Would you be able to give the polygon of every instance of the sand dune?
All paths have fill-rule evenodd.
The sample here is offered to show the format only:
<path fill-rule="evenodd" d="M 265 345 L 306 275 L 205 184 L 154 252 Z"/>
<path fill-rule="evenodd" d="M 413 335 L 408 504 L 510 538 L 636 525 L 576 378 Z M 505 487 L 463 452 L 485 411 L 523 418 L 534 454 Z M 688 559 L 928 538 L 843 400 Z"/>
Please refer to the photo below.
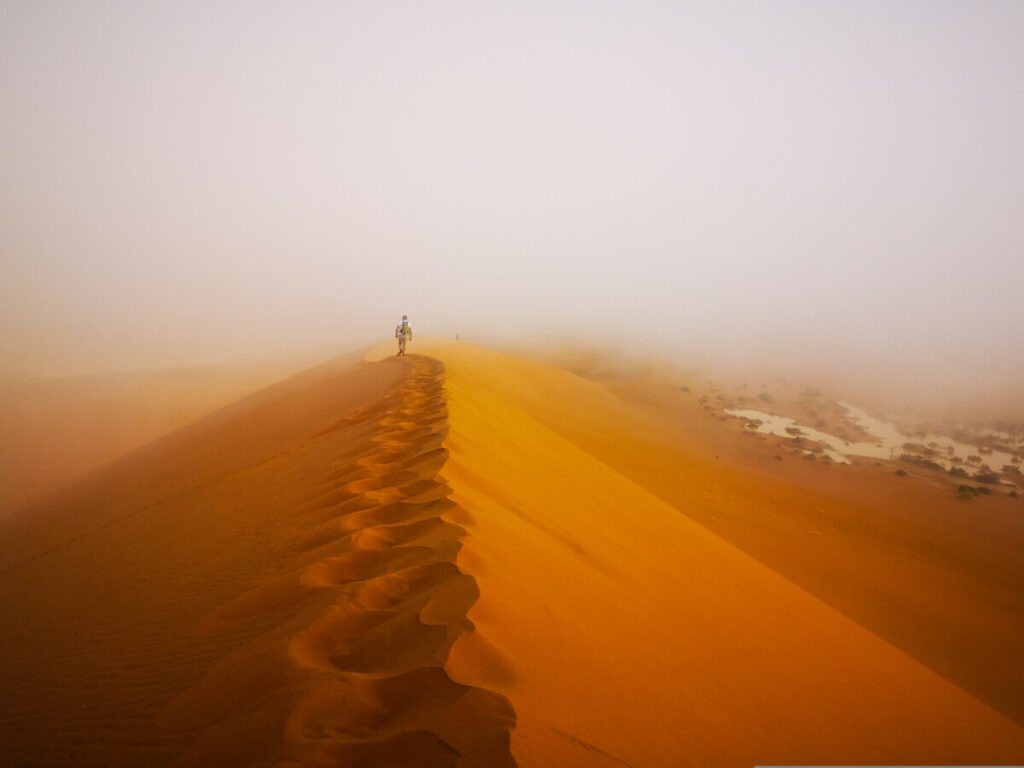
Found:
<path fill-rule="evenodd" d="M 548 388 L 542 393 L 506 377 L 508 397 L 525 412 L 830 605 L 1018 722 L 1024 725 L 1024 658 L 1019 652 L 1024 624 L 1024 558 L 1024 521 L 1020 500 L 997 493 L 971 505 L 956 497 L 954 478 L 912 468 L 905 478 L 895 473 L 906 464 L 865 459 L 844 468 L 792 455 L 789 441 L 755 436 L 701 401 L 718 402 L 715 388 L 691 381 L 690 392 L 680 391 L 680 374 L 663 363 L 646 370 L 619 365 L 617 370 L 591 362 L 601 386 Z M 578 358 L 567 360 L 578 370 Z"/>
<path fill-rule="evenodd" d="M 789 763 L 967 762 L 1013 760 L 1024 754 L 1023 729 L 697 524 L 585 450 L 610 437 L 631 417 L 607 390 L 564 372 L 460 345 L 445 344 L 428 349 L 447 363 L 451 430 L 447 442 L 452 456 L 445 470 L 470 532 L 459 562 L 477 577 L 483 597 L 469 612 L 478 630 L 455 644 L 457 679 L 488 685 L 508 695 L 519 717 L 512 750 L 523 765 L 623 763 L 641 765 Z M 589 436 L 577 431 L 572 442 L 526 412 L 587 413 Z M 633 430 L 651 427 L 634 421 Z"/>
<path fill-rule="evenodd" d="M 0 442 L 4 447 L 4 459 L 0 464 L 0 516 L 37 500 L 58 487 L 203 416 L 309 366 L 293 359 L 254 363 L 244 363 L 49 379 L 16 379 L 0 381 Z"/>
<path fill-rule="evenodd" d="M 454 566 L 462 530 L 441 519 L 449 489 L 436 477 L 444 458 L 445 411 L 438 363 L 422 360 L 371 365 L 334 364 L 284 382 L 146 448 L 39 506 L 4 522 L 1 554 L 4 615 L 0 750 L 6 764 L 85 765 L 244 765 L 271 759 L 283 765 L 387 764 L 388 756 L 416 754 L 423 765 L 449 765 L 454 754 L 483 755 L 469 765 L 500 765 L 507 761 L 511 711 L 503 697 L 453 682 L 443 669 L 451 643 L 469 627 L 464 611 L 476 598 L 475 581 Z"/>
<path fill-rule="evenodd" d="M 415 355 L 395 360 L 390 343 L 368 354 L 370 362 L 336 361 L 269 388 L 180 430 L 5 521 L 0 525 L 0 652 L 0 757 L 4 764 L 83 765 L 611 766 L 748 765 L 757 763 L 1012 762 L 1024 756 L 1024 728 L 700 523 L 698 511 L 642 480 L 635 466 L 658 463 L 644 435 L 660 432 L 652 417 L 613 389 L 558 369 L 465 345 L 416 339 Z M 703 460 L 695 453 L 677 483 L 700 483 Z M 733 493 L 727 477 L 715 475 L 720 495 Z"/>

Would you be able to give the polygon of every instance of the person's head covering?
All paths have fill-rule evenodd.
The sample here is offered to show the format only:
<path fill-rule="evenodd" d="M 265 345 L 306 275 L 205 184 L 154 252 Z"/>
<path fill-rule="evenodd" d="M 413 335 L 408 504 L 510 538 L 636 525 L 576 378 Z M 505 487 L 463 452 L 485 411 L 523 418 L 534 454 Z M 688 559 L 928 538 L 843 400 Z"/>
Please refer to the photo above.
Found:
<path fill-rule="evenodd" d="M 408 320 L 408 316 L 407 315 L 403 315 L 402 318 L 403 322 L 405 320 Z"/>

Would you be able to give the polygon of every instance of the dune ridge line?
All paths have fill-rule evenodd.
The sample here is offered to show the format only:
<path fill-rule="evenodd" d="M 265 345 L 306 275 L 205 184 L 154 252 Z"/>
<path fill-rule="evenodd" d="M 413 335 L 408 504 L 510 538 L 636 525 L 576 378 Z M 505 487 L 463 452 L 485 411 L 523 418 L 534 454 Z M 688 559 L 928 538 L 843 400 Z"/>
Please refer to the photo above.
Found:
<path fill-rule="evenodd" d="M 440 471 L 448 457 L 442 444 L 448 432 L 443 363 L 410 355 L 407 381 L 399 391 L 343 419 L 332 428 L 366 433 L 361 444 L 338 460 L 297 513 L 311 524 L 290 546 L 294 555 L 276 577 L 239 596 L 200 622 L 195 631 L 208 635 L 236 629 L 246 622 L 265 625 L 262 631 L 215 666 L 199 684 L 183 692 L 158 715 L 162 728 L 194 730 L 197 736 L 178 761 L 182 766 L 271 761 L 273 765 L 327 765 L 516 766 L 509 746 L 517 718 L 507 697 L 452 680 L 446 668 L 453 642 L 475 629 L 466 615 L 479 596 L 476 580 L 455 564 L 466 530 L 444 517 L 456 507 Z M 279 725 L 269 733 L 253 734 L 260 723 Z"/>

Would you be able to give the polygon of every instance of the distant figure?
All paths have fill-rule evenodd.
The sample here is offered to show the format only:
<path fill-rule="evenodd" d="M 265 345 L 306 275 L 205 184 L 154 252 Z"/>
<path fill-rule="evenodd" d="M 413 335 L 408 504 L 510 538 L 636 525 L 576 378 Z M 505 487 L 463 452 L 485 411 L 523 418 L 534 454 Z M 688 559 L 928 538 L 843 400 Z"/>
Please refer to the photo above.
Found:
<path fill-rule="evenodd" d="M 412 328 L 407 315 L 403 315 L 401 321 L 396 327 L 395 332 L 395 336 L 398 340 L 398 356 L 405 355 L 407 341 L 412 338 Z"/>

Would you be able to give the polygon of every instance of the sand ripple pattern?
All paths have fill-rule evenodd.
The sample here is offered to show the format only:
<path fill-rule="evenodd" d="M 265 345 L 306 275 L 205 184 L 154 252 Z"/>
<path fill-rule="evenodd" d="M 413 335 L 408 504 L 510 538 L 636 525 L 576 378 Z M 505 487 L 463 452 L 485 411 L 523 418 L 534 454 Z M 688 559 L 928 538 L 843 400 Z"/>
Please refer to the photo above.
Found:
<path fill-rule="evenodd" d="M 453 682 L 445 668 L 453 642 L 463 633 L 474 631 L 466 613 L 479 597 L 476 581 L 454 564 L 465 530 L 442 517 L 456 506 L 448 497 L 451 491 L 439 474 L 448 456 L 442 445 L 447 429 L 443 364 L 433 359 L 409 356 L 410 375 L 405 386 L 392 397 L 350 417 L 333 428 L 366 435 L 364 447 L 339 458 L 329 473 L 311 485 L 308 501 L 295 513 L 309 522 L 304 534 L 289 544 L 294 556 L 275 577 L 220 608 L 198 625 L 198 632 L 213 634 L 235 631 L 244 623 L 260 623 L 265 629 L 214 667 L 199 684 L 185 691 L 159 715 L 164 729 L 193 732 L 195 738 L 180 758 L 180 765 L 206 765 L 489 767 L 515 766 L 509 743 L 516 716 L 509 701 L 499 694 Z"/>

